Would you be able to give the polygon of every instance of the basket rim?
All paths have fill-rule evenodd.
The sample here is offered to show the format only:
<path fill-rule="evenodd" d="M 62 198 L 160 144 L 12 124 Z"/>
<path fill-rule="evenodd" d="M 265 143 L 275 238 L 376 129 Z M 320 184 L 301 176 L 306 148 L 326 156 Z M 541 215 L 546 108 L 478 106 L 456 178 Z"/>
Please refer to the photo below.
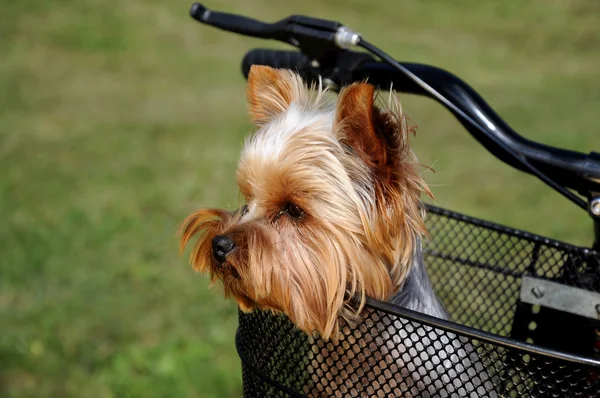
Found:
<path fill-rule="evenodd" d="M 573 354 L 521 341 L 508 337 L 502 336 L 469 326 L 464 325 L 450 320 L 446 320 L 408 309 L 389 302 L 385 302 L 371 298 L 366 298 L 366 307 L 421 324 L 454 333 L 461 336 L 468 337 L 487 343 L 506 348 L 514 349 L 536 355 L 540 355 L 551 358 L 593 367 L 600 368 L 600 359 L 596 359 L 586 356 Z"/>
<path fill-rule="evenodd" d="M 392 303 L 382 301 L 367 297 L 365 307 L 421 324 L 427 326 L 453 333 L 460 336 L 472 338 L 482 342 L 527 353 L 586 366 L 589 366 L 600 369 L 600 359 L 595 359 L 591 357 L 569 353 L 521 341 L 508 337 L 502 336 L 469 326 L 457 323 L 451 320 L 446 320 L 405 308 Z M 249 364 L 239 342 L 240 326 L 238 325 L 235 338 L 236 345 L 236 349 L 240 358 L 245 364 Z M 277 316 L 281 314 L 268 310 L 259 310 L 257 311 L 270 312 Z M 298 330 L 294 324 L 294 328 Z"/>

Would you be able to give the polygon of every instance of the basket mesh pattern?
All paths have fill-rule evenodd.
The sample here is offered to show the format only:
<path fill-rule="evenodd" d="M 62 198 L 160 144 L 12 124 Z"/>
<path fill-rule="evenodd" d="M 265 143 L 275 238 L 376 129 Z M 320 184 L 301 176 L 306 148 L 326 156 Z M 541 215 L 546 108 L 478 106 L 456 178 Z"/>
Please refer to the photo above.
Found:
<path fill-rule="evenodd" d="M 299 331 L 282 315 L 258 311 L 248 314 L 241 314 L 236 343 L 243 367 L 244 397 L 328 396 L 341 397 L 520 397 L 524 396 L 557 397 L 600 397 L 599 367 L 592 362 L 577 361 L 577 354 L 592 356 L 597 339 L 594 333 L 598 325 L 586 319 L 582 324 L 570 323 L 574 338 L 564 334 L 553 340 L 547 337 L 562 326 L 551 323 L 565 320 L 518 301 L 522 276 L 533 276 L 598 292 L 598 254 L 592 250 L 572 247 L 522 232 L 473 219 L 430 206 L 427 221 L 431 237 L 425 247 L 425 259 L 434 288 L 454 322 L 507 338 L 495 343 L 427 325 L 427 318 L 405 310 L 387 311 L 370 306 L 363 321 L 352 329 L 345 328 L 342 338 L 336 342 L 327 342 Z M 572 359 L 559 358 L 506 343 L 521 341 L 556 349 L 571 348 Z"/>

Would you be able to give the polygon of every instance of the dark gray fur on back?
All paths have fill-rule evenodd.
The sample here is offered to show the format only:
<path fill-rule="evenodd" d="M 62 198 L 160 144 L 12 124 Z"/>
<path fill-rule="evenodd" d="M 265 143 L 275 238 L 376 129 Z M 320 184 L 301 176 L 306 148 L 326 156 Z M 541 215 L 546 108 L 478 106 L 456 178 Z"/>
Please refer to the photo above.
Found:
<path fill-rule="evenodd" d="M 421 244 L 419 242 L 415 251 L 412 268 L 398 293 L 392 298 L 391 302 L 402 307 L 422 313 L 444 319 L 448 319 L 448 315 L 444 307 L 437 297 L 431 285 L 430 279 L 426 270 L 423 255 Z"/>

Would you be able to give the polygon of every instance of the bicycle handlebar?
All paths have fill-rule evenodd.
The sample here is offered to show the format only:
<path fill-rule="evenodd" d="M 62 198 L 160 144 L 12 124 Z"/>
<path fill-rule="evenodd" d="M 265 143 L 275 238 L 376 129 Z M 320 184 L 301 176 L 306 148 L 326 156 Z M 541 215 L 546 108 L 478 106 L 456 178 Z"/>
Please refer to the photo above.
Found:
<path fill-rule="evenodd" d="M 456 76 L 444 70 L 432 66 L 413 63 L 399 63 L 340 23 L 302 16 L 292 16 L 271 24 L 236 15 L 210 11 L 197 3 L 192 6 L 191 15 L 198 21 L 229 31 L 249 36 L 279 40 L 299 48 L 302 52 L 258 49 L 249 51 L 242 60 L 242 68 L 246 78 L 251 65 L 258 64 L 281 68 L 295 69 L 307 82 L 316 81 L 321 78 L 336 90 L 345 85 L 366 79 L 380 89 L 387 90 L 391 86 L 397 91 L 430 97 L 443 105 L 455 116 L 474 138 L 496 157 L 515 168 L 536 176 L 582 208 L 586 208 L 585 202 L 567 189 L 573 189 L 590 200 L 600 192 L 600 154 L 595 152 L 588 154 L 553 147 L 526 139 L 513 130 L 482 98 L 476 91 Z M 360 45 L 386 62 L 379 62 L 369 54 L 346 50 L 353 45 Z"/>

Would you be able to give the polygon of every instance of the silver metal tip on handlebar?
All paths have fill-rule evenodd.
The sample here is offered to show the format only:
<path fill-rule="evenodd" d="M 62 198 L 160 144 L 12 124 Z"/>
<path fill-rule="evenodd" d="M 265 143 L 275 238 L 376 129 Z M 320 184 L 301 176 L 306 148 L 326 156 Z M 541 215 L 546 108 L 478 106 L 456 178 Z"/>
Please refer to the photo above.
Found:
<path fill-rule="evenodd" d="M 597 217 L 598 216 L 600 216 L 600 197 L 596 197 L 589 202 L 589 210 L 591 214 Z"/>
<path fill-rule="evenodd" d="M 341 26 L 336 32 L 334 37 L 334 41 L 337 46 L 343 49 L 346 49 L 357 45 L 360 41 L 360 34 L 356 33 L 351 29 L 345 26 Z"/>

